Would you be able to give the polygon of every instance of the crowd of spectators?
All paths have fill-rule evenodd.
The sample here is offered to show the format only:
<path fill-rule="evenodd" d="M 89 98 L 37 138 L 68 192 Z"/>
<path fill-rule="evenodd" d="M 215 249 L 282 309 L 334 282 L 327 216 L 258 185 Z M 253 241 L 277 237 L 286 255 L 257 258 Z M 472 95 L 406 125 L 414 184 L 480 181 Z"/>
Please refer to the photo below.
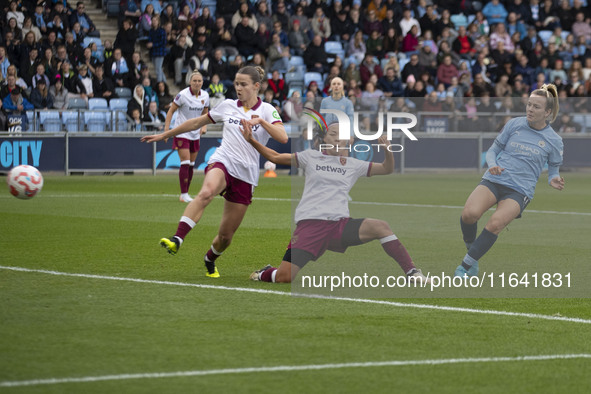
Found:
<path fill-rule="evenodd" d="M 488 2 L 439 0 L 218 0 L 212 10 L 197 0 L 164 1 L 154 0 L 120 0 L 119 32 L 113 43 L 105 40 L 99 48 L 94 42 L 84 48 L 84 37 L 100 37 L 91 19 L 84 11 L 84 3 L 71 4 L 64 0 L 12 0 L 1 11 L 0 67 L 2 83 L 0 94 L 4 114 L 34 108 L 66 109 L 70 97 L 101 97 L 109 99 L 116 97 L 115 87 L 127 87 L 134 93 L 127 110 L 131 117 L 151 123 L 168 110 L 172 98 L 168 91 L 174 83 L 176 91 L 187 86 L 186 77 L 189 70 L 200 69 L 213 104 L 234 95 L 232 82 L 235 72 L 245 64 L 260 65 L 269 72 L 269 80 L 263 83 L 260 97 L 277 107 L 285 121 L 299 121 L 304 107 L 319 108 L 321 98 L 328 96 L 331 79 L 338 76 L 345 82 L 345 91 L 357 110 L 371 110 L 381 97 L 380 107 L 449 113 L 458 123 L 460 129 L 490 129 L 489 118 L 478 113 L 517 112 L 530 91 L 544 83 L 553 83 L 558 86 L 561 98 L 578 98 L 564 104 L 571 113 L 584 113 L 591 110 L 586 98 L 591 95 L 591 9 L 586 0 L 492 0 Z M 302 86 L 302 80 L 287 80 L 287 75 L 317 71 L 323 78 Z M 561 131 L 581 131 L 574 120 L 559 118 Z M 149 52 L 149 58 L 142 58 L 135 43 L 138 39 Z M 327 42 L 338 43 L 338 51 L 327 51 Z"/>

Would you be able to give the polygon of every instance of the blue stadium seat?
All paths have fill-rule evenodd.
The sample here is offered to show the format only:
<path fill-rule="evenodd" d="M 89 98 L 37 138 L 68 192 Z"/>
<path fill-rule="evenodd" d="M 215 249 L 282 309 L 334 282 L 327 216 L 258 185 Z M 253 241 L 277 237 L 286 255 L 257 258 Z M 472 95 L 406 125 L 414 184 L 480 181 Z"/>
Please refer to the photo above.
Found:
<path fill-rule="evenodd" d="M 112 114 L 113 118 L 112 123 L 112 130 L 115 132 L 121 132 L 128 131 L 128 123 L 126 114 L 126 110 L 113 110 Z"/>
<path fill-rule="evenodd" d="M 304 75 L 304 83 L 306 87 L 307 88 L 312 81 L 316 81 L 320 87 L 321 83 L 323 86 L 323 81 L 322 76 L 320 73 L 316 72 L 306 72 Z"/>
<path fill-rule="evenodd" d="M 538 34 L 540 38 L 543 42 L 545 47 L 547 47 L 549 40 L 553 33 L 551 30 L 542 30 L 538 32 Z"/>
<path fill-rule="evenodd" d="M 62 121 L 66 128 L 67 132 L 76 132 L 84 130 L 84 119 L 82 115 L 81 115 L 79 120 L 78 111 L 63 111 L 62 114 Z"/>
<path fill-rule="evenodd" d="M 305 79 L 304 77 L 304 73 L 296 72 L 289 72 L 287 73 L 286 73 L 284 78 L 285 80 L 288 84 L 292 84 L 294 82 L 299 82 L 303 84 Z"/>
<path fill-rule="evenodd" d="M 57 111 L 45 111 L 41 110 L 43 111 L 39 111 L 39 121 L 42 126 L 44 131 L 51 132 L 58 132 L 62 131 L 62 122 L 60 118 L 60 113 Z"/>
<path fill-rule="evenodd" d="M 102 98 L 90 98 L 88 101 L 88 109 L 92 110 L 105 109 L 109 109 L 108 103 L 106 99 Z"/>
<path fill-rule="evenodd" d="M 84 112 L 84 119 L 88 132 L 104 132 L 107 127 L 107 112 L 95 111 L 88 110 Z"/>
<path fill-rule="evenodd" d="M 324 48 L 327 53 L 332 54 L 337 54 L 343 52 L 343 49 L 342 44 L 338 41 L 326 41 L 324 44 Z"/>
<path fill-rule="evenodd" d="M 115 87 L 115 92 L 118 97 L 124 99 L 130 100 L 132 97 L 132 92 L 130 88 L 126 87 Z"/>
<path fill-rule="evenodd" d="M 86 101 L 82 98 L 70 98 L 68 102 L 68 108 L 71 109 L 88 109 Z"/>
<path fill-rule="evenodd" d="M 120 110 L 127 111 L 128 105 L 129 100 L 124 99 L 120 98 L 115 98 L 117 99 L 111 99 L 109 102 L 109 109 L 114 110 Z"/>
<path fill-rule="evenodd" d="M 304 61 L 303 57 L 299 56 L 291 56 L 289 63 L 290 66 L 297 66 L 304 65 Z"/>

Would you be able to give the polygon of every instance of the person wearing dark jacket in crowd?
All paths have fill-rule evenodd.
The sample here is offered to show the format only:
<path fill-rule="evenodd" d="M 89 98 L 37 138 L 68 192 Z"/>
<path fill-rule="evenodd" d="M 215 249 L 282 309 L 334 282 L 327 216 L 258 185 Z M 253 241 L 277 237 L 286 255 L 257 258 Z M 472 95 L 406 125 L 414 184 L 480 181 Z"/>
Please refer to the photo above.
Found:
<path fill-rule="evenodd" d="M 132 55 L 135 50 L 135 43 L 138 37 L 138 33 L 130 19 L 125 19 L 123 23 L 123 27 L 117 34 L 114 44 L 114 48 L 120 48 L 123 55 L 128 62 L 131 62 Z"/>

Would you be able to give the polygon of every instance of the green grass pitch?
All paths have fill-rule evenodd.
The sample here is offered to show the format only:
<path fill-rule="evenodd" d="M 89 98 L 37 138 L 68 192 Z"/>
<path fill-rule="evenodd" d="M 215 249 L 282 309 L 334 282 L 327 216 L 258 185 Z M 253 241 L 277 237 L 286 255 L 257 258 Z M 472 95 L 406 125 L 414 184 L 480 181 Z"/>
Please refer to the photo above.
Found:
<path fill-rule="evenodd" d="M 185 206 L 178 201 L 177 176 L 47 176 L 43 192 L 30 201 L 16 200 L 5 191 L 0 198 L 0 393 L 171 393 L 214 392 L 225 393 L 368 392 L 588 393 L 591 382 L 591 306 L 589 286 L 579 280 L 577 297 L 554 298 L 542 292 L 522 297 L 468 297 L 372 298 L 362 303 L 354 293 L 338 293 L 339 299 L 289 296 L 290 285 L 249 282 L 248 275 L 255 269 L 280 262 L 291 234 L 292 190 L 301 186 L 301 178 L 261 179 L 255 198 L 231 246 L 218 261 L 221 279 L 205 278 L 202 258 L 218 229 L 223 201 L 216 197 L 177 255 L 171 257 L 157 244 L 160 237 L 172 235 Z M 387 220 L 423 271 L 452 273 L 465 252 L 459 228 L 460 207 L 479 180 L 478 174 L 401 174 L 360 180 L 352 192 L 351 214 L 355 217 L 371 216 Z M 522 219 L 514 221 L 481 262 L 481 269 L 525 271 L 577 271 L 583 279 L 591 259 L 591 174 L 565 172 L 566 190 L 558 192 L 547 186 L 543 175 L 534 198 Z M 363 261 L 364 254 L 372 251 L 392 265 L 392 273 L 400 274 L 376 242 L 348 250 L 354 261 Z M 329 252 L 310 269 L 337 269 L 341 255 Z M 203 178 L 197 175 L 190 192 L 195 195 Z M 361 272 L 372 268 L 357 264 Z"/>

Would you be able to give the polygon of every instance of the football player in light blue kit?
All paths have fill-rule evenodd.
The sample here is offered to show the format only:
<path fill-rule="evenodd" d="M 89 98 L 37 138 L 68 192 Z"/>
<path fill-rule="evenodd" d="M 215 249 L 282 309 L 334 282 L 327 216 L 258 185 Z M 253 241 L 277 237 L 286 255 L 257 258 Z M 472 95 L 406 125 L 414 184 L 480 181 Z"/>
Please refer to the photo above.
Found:
<path fill-rule="evenodd" d="M 526 116 L 512 119 L 508 122 L 487 153 L 486 160 L 489 168 L 482 180 L 467 199 L 461 217 L 461 227 L 464 241 L 468 250 L 460 265 L 455 269 L 455 276 L 476 276 L 478 272 L 478 260 L 490 249 L 497 239 L 499 233 L 514 219 L 519 217 L 533 197 L 537 181 L 545 165 L 548 164 L 548 184 L 558 190 L 563 190 L 565 182 L 559 173 L 559 168 L 562 163 L 563 149 L 562 138 L 549 126 L 557 117 L 559 106 L 556 85 L 546 84 L 531 93 L 526 108 Z M 477 222 L 483 214 L 496 204 L 497 208 L 486 224 L 481 234 L 476 239 L 477 229 Z"/>

